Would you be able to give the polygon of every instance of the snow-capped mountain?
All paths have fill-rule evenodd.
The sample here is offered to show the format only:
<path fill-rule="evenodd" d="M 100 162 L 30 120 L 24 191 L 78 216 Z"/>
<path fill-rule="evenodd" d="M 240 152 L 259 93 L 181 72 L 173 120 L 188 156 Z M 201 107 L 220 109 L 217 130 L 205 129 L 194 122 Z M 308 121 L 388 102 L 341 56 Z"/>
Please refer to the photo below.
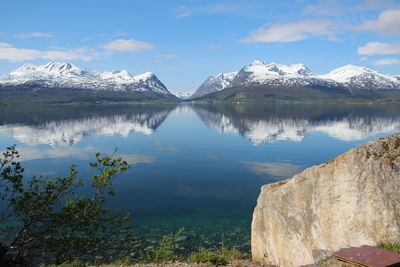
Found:
<path fill-rule="evenodd" d="M 336 69 L 324 75 L 318 75 L 313 72 L 302 64 L 291 64 L 287 65 L 274 63 L 270 63 L 260 60 L 256 60 L 239 71 L 230 73 L 229 79 L 222 79 L 222 73 L 214 77 L 210 77 L 202 84 L 191 98 L 195 98 L 231 87 L 247 87 L 262 86 L 279 88 L 283 87 L 288 88 L 304 87 L 348 90 L 349 94 L 354 94 L 353 89 L 370 89 L 375 90 L 379 89 L 388 90 L 400 90 L 400 80 L 399 76 L 383 74 L 367 68 L 349 65 Z M 358 94 L 363 93 L 358 90 Z"/>
<path fill-rule="evenodd" d="M 170 91 L 172 94 L 181 99 L 185 100 L 190 98 L 190 96 L 194 93 L 191 91 Z"/>
<path fill-rule="evenodd" d="M 83 89 L 109 91 L 138 92 L 148 92 L 156 94 L 160 96 L 169 97 L 173 96 L 159 79 L 155 75 L 150 72 L 134 76 L 125 70 L 121 70 L 109 72 L 81 69 L 70 63 L 56 62 L 51 62 L 39 66 L 31 64 L 25 64 L 10 73 L 0 77 L 0 87 L 17 87 L 22 86 L 38 88 L 54 88 Z"/>
<path fill-rule="evenodd" d="M 357 66 L 351 65 L 348 65 L 335 69 L 328 73 L 323 75 L 320 75 L 319 78 L 327 80 L 331 80 L 339 83 L 343 85 L 347 88 L 368 89 L 400 89 L 400 79 L 395 76 L 379 73 L 380 72 L 364 67 Z"/>
<path fill-rule="evenodd" d="M 261 85 L 296 86 L 303 86 L 316 85 L 329 87 L 336 86 L 336 82 L 321 80 L 305 66 L 302 64 L 294 64 L 286 65 L 274 63 L 269 63 L 259 60 L 255 60 L 249 65 L 241 69 L 232 81 L 231 86 L 254 86 Z"/>
<path fill-rule="evenodd" d="M 220 73 L 217 75 L 208 77 L 206 81 L 202 83 L 198 89 L 193 93 L 190 98 L 197 98 L 207 94 L 213 93 L 224 89 L 230 87 L 233 79 L 234 79 L 238 72 L 230 72 L 228 73 Z"/>

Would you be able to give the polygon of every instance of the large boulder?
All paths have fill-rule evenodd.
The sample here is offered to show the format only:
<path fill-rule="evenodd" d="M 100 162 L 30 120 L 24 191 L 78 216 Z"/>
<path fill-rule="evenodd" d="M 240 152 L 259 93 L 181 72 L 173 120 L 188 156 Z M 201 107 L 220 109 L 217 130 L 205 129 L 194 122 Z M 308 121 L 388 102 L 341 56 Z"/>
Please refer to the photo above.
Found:
<path fill-rule="evenodd" d="M 254 261 L 265 264 L 274 264 L 282 266 L 299 266 L 314 263 L 321 259 L 342 248 L 365 245 L 376 245 L 378 242 L 400 238 L 400 133 L 391 136 L 383 137 L 367 143 L 349 151 L 326 163 L 308 168 L 290 179 L 266 185 L 262 187 L 253 216 L 251 237 L 252 255 Z"/>

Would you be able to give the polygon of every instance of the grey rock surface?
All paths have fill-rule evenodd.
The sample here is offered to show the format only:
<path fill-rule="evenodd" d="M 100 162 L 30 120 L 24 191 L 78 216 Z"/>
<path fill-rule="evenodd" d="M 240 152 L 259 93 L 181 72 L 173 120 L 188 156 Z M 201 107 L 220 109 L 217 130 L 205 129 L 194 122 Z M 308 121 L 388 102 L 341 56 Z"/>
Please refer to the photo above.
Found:
<path fill-rule="evenodd" d="M 376 245 L 379 241 L 392 240 L 400 237 L 400 133 L 369 142 L 349 151 L 326 163 L 311 167 L 287 180 L 263 186 L 253 215 L 251 239 L 253 261 L 265 264 L 275 264 L 281 266 L 299 266 L 315 263 L 342 248 L 365 245 Z"/>

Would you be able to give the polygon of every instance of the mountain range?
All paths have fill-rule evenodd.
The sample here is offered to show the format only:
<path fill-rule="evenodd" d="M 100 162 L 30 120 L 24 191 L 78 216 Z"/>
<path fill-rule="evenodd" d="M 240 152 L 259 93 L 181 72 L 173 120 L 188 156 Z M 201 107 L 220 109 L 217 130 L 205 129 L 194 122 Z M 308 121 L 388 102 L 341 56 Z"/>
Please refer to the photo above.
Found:
<path fill-rule="evenodd" d="M 0 100 L 7 103 L 16 99 L 21 102 L 37 101 L 50 102 L 99 101 L 105 100 L 118 101 L 171 99 L 169 100 L 188 99 L 197 99 L 231 101 L 242 100 L 289 100 L 347 98 L 381 98 L 400 99 L 400 76 L 384 74 L 368 68 L 351 65 L 347 65 L 333 70 L 323 75 L 318 75 L 302 64 L 294 64 L 286 65 L 256 60 L 236 72 L 222 73 L 215 76 L 210 76 L 190 97 L 188 92 L 169 91 L 166 87 L 153 73 L 149 72 L 138 75 L 131 75 L 127 70 L 119 70 L 110 72 L 82 69 L 70 63 L 58 62 L 50 62 L 44 65 L 25 64 L 10 73 L 0 77 Z"/>
<path fill-rule="evenodd" d="M 38 92 L 38 90 L 53 89 L 58 89 L 56 93 L 65 92 L 65 90 L 79 90 L 89 93 L 101 92 L 103 96 L 105 92 L 111 95 L 117 95 L 114 93 L 147 95 L 157 98 L 176 98 L 156 76 L 150 72 L 134 76 L 125 70 L 119 70 L 110 72 L 81 69 L 71 63 L 55 62 L 51 62 L 39 66 L 31 64 L 25 64 L 10 73 L 0 77 L 0 89 L 17 89 L 22 92 L 21 88 L 30 91 Z"/>
<path fill-rule="evenodd" d="M 191 97 L 193 99 L 203 97 L 217 98 L 220 96 L 238 98 L 242 95 L 247 95 L 255 88 L 263 91 L 265 97 L 278 95 L 281 93 L 286 94 L 285 90 L 292 89 L 288 94 L 296 95 L 296 94 L 312 96 L 337 96 L 352 97 L 379 96 L 382 94 L 400 94 L 400 77 L 392 75 L 383 74 L 368 68 L 351 65 L 347 65 L 333 70 L 326 74 L 318 75 L 314 73 L 303 64 L 294 64 L 286 65 L 256 60 L 244 67 L 239 72 L 221 73 L 215 76 L 210 76 L 195 92 Z M 219 95 L 214 93 L 225 91 Z"/>

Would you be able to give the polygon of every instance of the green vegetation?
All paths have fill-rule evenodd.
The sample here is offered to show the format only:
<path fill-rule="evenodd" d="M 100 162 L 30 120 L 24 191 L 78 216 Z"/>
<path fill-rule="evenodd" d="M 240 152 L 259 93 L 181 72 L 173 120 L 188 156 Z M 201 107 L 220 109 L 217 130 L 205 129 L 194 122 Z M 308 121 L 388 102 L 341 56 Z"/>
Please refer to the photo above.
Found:
<path fill-rule="evenodd" d="M 113 266 L 128 266 L 134 264 L 145 264 L 149 263 L 160 264 L 164 264 L 173 262 L 204 263 L 216 266 L 226 265 L 234 260 L 248 259 L 249 255 L 245 254 L 234 248 L 227 248 L 223 247 L 217 250 L 209 250 L 204 248 L 200 248 L 196 251 L 188 254 L 183 252 L 179 247 L 181 235 L 185 229 L 181 228 L 175 233 L 171 233 L 166 235 L 160 240 L 156 246 L 149 246 L 144 248 L 142 247 L 137 253 L 133 253 L 132 256 L 128 256 L 110 261 L 98 261 L 90 262 L 77 259 L 59 264 L 50 264 L 52 265 L 41 264 L 40 267 L 81 267 L 102 264 Z"/>
<path fill-rule="evenodd" d="M 180 237 L 184 230 L 184 228 L 180 228 L 176 233 L 171 233 L 163 236 L 156 246 L 150 246 L 140 251 L 139 256 L 138 263 L 165 263 L 169 262 L 178 261 L 181 259 L 178 252 L 179 249 L 178 242 L 180 239 Z"/>
<path fill-rule="evenodd" d="M 245 259 L 248 255 L 242 253 L 236 249 L 234 248 L 230 249 L 224 247 L 217 251 L 212 251 L 201 248 L 196 252 L 191 253 L 186 260 L 191 263 L 209 263 L 215 266 L 224 265 L 234 260 Z"/>
<path fill-rule="evenodd" d="M 10 105 L 15 104 L 33 103 L 40 104 L 57 104 L 80 103 L 90 103 L 94 104 L 111 103 L 148 102 L 177 102 L 180 100 L 175 97 L 171 97 L 167 98 L 150 92 L 126 92 L 104 91 L 99 91 L 83 89 L 63 89 L 59 88 L 55 89 L 43 88 L 28 88 L 20 88 L 0 89 L 0 104 Z"/>
<path fill-rule="evenodd" d="M 381 242 L 376 246 L 379 248 L 395 252 L 400 253 L 400 240 L 396 241 L 389 241 Z"/>
<path fill-rule="evenodd" d="M 71 166 L 69 176 L 52 178 L 34 177 L 28 179 L 24 177 L 24 169 L 18 161 L 19 154 L 13 145 L 3 153 L 3 157 L 0 161 L 0 234 L 0 266 L 19 266 L 30 264 L 34 265 L 41 262 L 59 264 L 72 261 L 77 258 L 93 262 L 98 255 L 103 255 L 108 259 L 119 258 L 129 255 L 130 251 L 126 250 L 127 247 L 134 248 L 138 241 L 131 233 L 131 227 L 128 223 L 129 215 L 111 214 L 104 204 L 108 197 L 114 194 L 111 181 L 118 174 L 125 172 L 130 166 L 121 158 L 112 158 L 115 155 L 100 157 L 100 153 L 95 153 L 95 160 L 89 164 L 95 171 L 90 180 L 90 188 L 85 187 L 82 179 L 78 178 L 78 173 L 75 165 Z M 78 194 L 82 189 L 86 189 L 85 193 Z"/>
<path fill-rule="evenodd" d="M 41 264 L 40 267 L 83 267 L 90 266 L 90 264 L 86 262 L 81 261 L 76 259 L 71 262 L 68 262 L 60 264 L 50 264 L 52 265 Z"/>

